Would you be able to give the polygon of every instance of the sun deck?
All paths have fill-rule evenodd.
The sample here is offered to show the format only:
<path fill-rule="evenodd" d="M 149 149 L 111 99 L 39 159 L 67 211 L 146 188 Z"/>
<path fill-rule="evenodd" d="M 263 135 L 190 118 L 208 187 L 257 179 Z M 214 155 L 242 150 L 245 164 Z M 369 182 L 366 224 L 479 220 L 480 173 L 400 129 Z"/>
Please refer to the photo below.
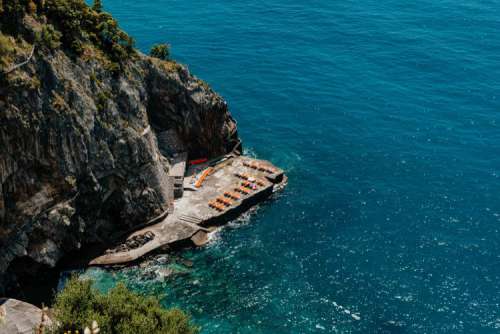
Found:
<path fill-rule="evenodd" d="M 156 249 L 183 241 L 189 241 L 199 246 L 207 242 L 208 227 L 221 224 L 236 217 L 247 209 L 270 196 L 276 186 L 284 182 L 284 172 L 267 161 L 259 160 L 241 156 L 227 156 L 220 160 L 191 166 L 186 171 L 184 179 L 184 190 L 181 198 L 174 200 L 174 211 L 158 223 L 141 229 L 132 233 L 122 245 L 108 251 L 103 255 L 91 261 L 89 265 L 107 265 L 127 263 L 135 260 Z"/>

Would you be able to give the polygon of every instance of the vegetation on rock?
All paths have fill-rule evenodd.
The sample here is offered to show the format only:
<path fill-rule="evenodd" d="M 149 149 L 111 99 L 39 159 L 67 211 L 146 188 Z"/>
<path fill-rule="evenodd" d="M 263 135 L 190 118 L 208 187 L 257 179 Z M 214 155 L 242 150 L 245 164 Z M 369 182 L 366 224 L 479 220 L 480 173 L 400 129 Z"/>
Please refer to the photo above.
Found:
<path fill-rule="evenodd" d="M 100 333 L 119 334 L 193 334 L 198 333 L 198 328 L 192 325 L 188 316 L 178 309 L 163 309 L 155 297 L 144 297 L 130 291 L 121 283 L 105 294 L 92 287 L 92 282 L 88 280 L 80 280 L 74 277 L 68 281 L 63 290 L 57 295 L 53 310 L 54 319 L 58 327 L 52 330 L 51 334 L 60 334 L 70 331 L 83 333 L 85 328 L 95 327 L 94 321 L 99 325 Z"/>
<path fill-rule="evenodd" d="M 96 2 L 93 9 L 82 0 L 0 0 L 0 132 L 0 296 L 25 297 L 18 285 L 35 286 L 42 278 L 49 280 L 51 270 L 67 255 L 89 244 L 108 244 L 118 235 L 150 220 L 171 209 L 174 191 L 168 175 L 171 166 L 168 159 L 163 159 L 157 135 L 174 129 L 178 135 L 171 148 L 183 147 L 190 156 L 217 157 L 230 152 L 239 142 L 236 126 L 224 100 L 207 86 L 201 84 L 182 64 L 146 56 L 133 50 L 131 39 L 121 31 L 112 17 L 99 8 L 103 5 Z M 166 58 L 167 47 L 158 49 L 157 56 Z M 165 151 L 170 150 L 170 143 L 164 143 Z M 47 298 L 46 291 L 39 291 Z"/>
<path fill-rule="evenodd" d="M 62 34 L 59 31 L 55 30 L 54 26 L 50 24 L 45 24 L 42 28 L 41 32 L 39 32 L 35 35 L 35 39 L 38 44 L 41 44 L 50 49 L 55 49 L 59 47 L 60 47 L 61 43 L 60 42 Z"/>
<path fill-rule="evenodd" d="M 162 60 L 169 60 L 170 56 L 170 49 L 168 44 L 156 44 L 151 48 L 150 52 L 150 56 L 153 57 L 158 58 Z"/>
<path fill-rule="evenodd" d="M 82 0 L 0 0 L 0 31 L 16 38 L 22 38 L 31 43 L 36 42 L 43 42 L 42 45 L 50 49 L 58 48 L 60 41 L 64 50 L 69 52 L 76 56 L 81 56 L 86 46 L 96 47 L 104 52 L 110 60 L 118 65 L 135 55 L 134 40 L 119 28 L 118 24 L 111 15 L 102 11 L 102 2 L 97 0 L 91 8 Z M 26 16 L 32 16 L 42 28 L 32 31 L 23 22 Z"/>
<path fill-rule="evenodd" d="M 4 68 L 9 64 L 11 55 L 15 50 L 15 45 L 11 39 L 7 36 L 3 34 L 0 31 L 0 69 Z"/>

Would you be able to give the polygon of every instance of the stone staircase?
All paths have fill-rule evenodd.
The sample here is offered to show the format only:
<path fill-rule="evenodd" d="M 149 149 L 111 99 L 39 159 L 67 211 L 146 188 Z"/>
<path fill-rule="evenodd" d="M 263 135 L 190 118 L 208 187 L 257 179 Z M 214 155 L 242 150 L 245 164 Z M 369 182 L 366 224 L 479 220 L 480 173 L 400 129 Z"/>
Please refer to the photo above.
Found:
<path fill-rule="evenodd" d="M 192 224 L 199 225 L 203 221 L 201 218 L 190 215 L 180 215 L 178 218 L 178 220 L 184 222 Z"/>

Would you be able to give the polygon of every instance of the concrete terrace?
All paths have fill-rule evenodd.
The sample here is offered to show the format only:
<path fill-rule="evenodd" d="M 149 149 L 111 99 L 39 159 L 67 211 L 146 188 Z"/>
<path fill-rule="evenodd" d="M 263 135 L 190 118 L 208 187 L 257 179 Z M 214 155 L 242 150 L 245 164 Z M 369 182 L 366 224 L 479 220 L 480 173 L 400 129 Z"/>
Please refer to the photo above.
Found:
<path fill-rule="evenodd" d="M 130 234 L 125 242 L 114 249 L 107 250 L 105 254 L 92 260 L 89 265 L 106 265 L 121 264 L 133 261 L 157 249 L 169 246 L 184 241 L 200 246 L 208 241 L 207 235 L 211 226 L 216 226 L 235 218 L 240 214 L 271 195 L 276 187 L 285 182 L 284 172 L 267 161 L 254 159 L 242 156 L 227 156 L 222 159 L 188 167 L 185 161 L 185 155 L 180 155 L 175 161 L 175 166 L 171 172 L 171 177 L 175 178 L 174 183 L 184 182 L 182 191 L 178 184 L 174 191 L 176 195 L 173 212 L 159 222 L 141 229 Z"/>

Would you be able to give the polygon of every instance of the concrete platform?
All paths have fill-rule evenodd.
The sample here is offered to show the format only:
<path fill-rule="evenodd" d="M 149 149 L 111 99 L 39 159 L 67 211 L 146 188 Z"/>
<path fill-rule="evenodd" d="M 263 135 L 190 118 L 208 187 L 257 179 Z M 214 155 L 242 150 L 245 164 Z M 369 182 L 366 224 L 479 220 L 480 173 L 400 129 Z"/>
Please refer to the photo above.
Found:
<path fill-rule="evenodd" d="M 192 176 L 185 177 L 184 184 L 184 196 L 174 202 L 174 215 L 177 212 L 182 212 L 182 214 L 197 217 L 202 220 L 202 225 L 210 225 L 219 223 L 223 223 L 226 218 L 231 219 L 234 215 L 246 210 L 249 206 L 253 205 L 272 194 L 274 185 L 283 179 L 283 171 L 266 161 L 253 159 L 245 157 L 233 157 L 215 165 L 213 173 L 208 177 L 200 188 L 194 187 L 195 181 L 201 172 L 192 173 L 189 169 L 187 174 Z M 241 199 L 237 200 L 233 200 L 234 205 L 227 207 L 224 211 L 220 212 L 208 206 L 208 202 L 222 195 L 227 191 L 236 192 L 235 189 L 241 186 L 244 180 L 236 176 L 236 173 L 245 174 L 265 182 L 264 186 L 258 186 L 257 190 L 252 191 L 247 195 L 240 193 Z M 244 165 L 247 163 L 255 163 L 271 167 L 275 169 L 276 173 L 268 173 L 253 169 Z M 201 167 L 196 167 L 196 170 L 208 168 L 211 164 L 206 164 Z"/>
<path fill-rule="evenodd" d="M 270 196 L 274 190 L 285 182 L 284 172 L 267 161 L 254 159 L 242 156 L 226 156 L 221 159 L 194 166 L 189 167 L 184 178 L 184 187 L 183 196 L 174 201 L 174 209 L 172 213 L 158 223 L 143 228 L 130 234 L 127 239 L 126 245 L 116 250 L 108 250 L 107 253 L 91 261 L 89 265 L 106 265 L 121 264 L 133 261 L 156 249 L 183 241 L 189 241 L 198 246 L 202 245 L 207 242 L 208 227 L 222 224 L 236 217 L 254 205 Z M 154 236 L 151 241 L 151 232 Z M 124 247 L 129 249 L 121 251 Z"/>

